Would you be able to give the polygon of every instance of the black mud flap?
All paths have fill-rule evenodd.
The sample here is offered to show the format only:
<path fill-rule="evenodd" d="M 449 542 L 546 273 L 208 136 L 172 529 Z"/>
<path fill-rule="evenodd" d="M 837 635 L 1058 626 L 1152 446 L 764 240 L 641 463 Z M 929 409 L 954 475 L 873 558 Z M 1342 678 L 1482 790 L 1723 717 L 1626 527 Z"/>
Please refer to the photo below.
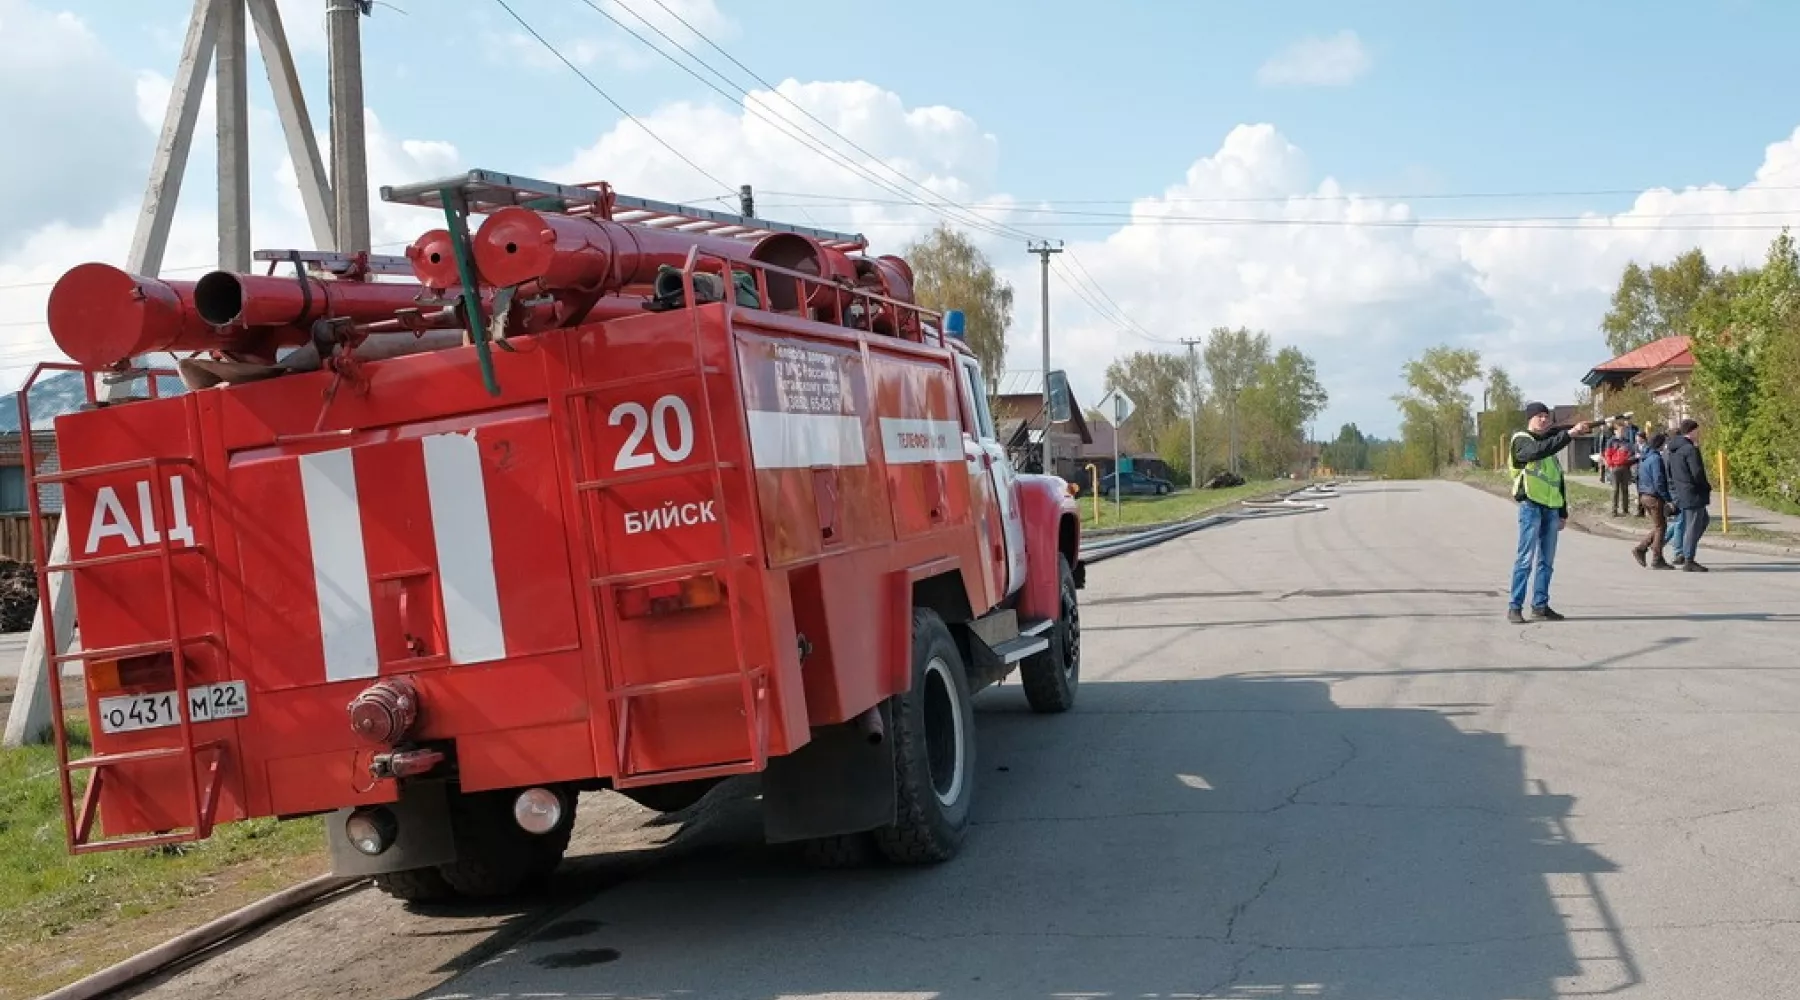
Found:
<path fill-rule="evenodd" d="M 404 781 L 398 801 L 373 807 L 387 810 L 396 822 L 395 842 L 378 856 L 365 855 L 351 844 L 345 831 L 345 821 L 355 809 L 345 807 L 328 815 L 326 822 L 333 875 L 366 876 L 429 867 L 456 861 L 457 855 L 449 806 L 449 793 L 445 781 Z"/>
<path fill-rule="evenodd" d="M 810 742 L 795 753 L 770 758 L 761 777 L 763 821 L 767 843 L 775 844 L 867 831 L 895 822 L 897 787 L 891 747 L 886 736 L 873 743 L 867 730 L 852 722 L 813 729 Z M 887 722 L 887 709 L 883 706 L 883 722 Z"/>

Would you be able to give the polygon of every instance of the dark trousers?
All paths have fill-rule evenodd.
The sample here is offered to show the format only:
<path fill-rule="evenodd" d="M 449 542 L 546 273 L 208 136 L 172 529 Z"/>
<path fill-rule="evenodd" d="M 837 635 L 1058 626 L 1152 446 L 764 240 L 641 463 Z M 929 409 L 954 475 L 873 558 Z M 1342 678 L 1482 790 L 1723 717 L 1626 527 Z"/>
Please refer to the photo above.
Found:
<path fill-rule="evenodd" d="M 1623 469 L 1614 469 L 1613 474 L 1613 513 L 1619 516 L 1626 516 L 1630 514 L 1630 482 Z"/>
<path fill-rule="evenodd" d="M 1694 560 L 1697 556 L 1697 544 L 1710 522 L 1710 514 L 1706 507 L 1687 508 L 1682 512 L 1685 519 L 1683 548 L 1689 560 Z"/>
<path fill-rule="evenodd" d="M 1667 510 L 1661 498 L 1653 496 L 1640 496 L 1640 500 L 1651 521 L 1651 528 L 1645 539 L 1635 547 L 1640 554 L 1649 551 L 1653 553 L 1653 561 L 1659 564 L 1665 562 L 1664 550 L 1667 527 Z"/>

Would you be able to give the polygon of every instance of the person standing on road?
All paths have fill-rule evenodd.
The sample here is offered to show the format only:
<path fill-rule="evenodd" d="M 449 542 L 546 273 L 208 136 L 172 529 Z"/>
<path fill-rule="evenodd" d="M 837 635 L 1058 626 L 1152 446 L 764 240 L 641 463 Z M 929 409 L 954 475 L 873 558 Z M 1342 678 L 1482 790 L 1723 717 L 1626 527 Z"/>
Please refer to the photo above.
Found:
<path fill-rule="evenodd" d="M 1692 418 L 1680 422 L 1677 436 L 1670 441 L 1668 451 L 1668 474 L 1672 495 L 1683 522 L 1683 535 L 1679 555 L 1685 557 L 1681 563 L 1682 571 L 1707 572 L 1707 568 L 1697 562 L 1697 545 L 1710 520 L 1708 508 L 1712 488 L 1708 479 L 1703 456 L 1698 447 L 1699 425 Z"/>
<path fill-rule="evenodd" d="M 1632 468 L 1636 462 L 1634 440 L 1628 436 L 1628 430 L 1624 421 L 1620 419 L 1615 421 L 1613 434 L 1608 440 L 1603 452 L 1605 465 L 1609 471 L 1613 488 L 1611 514 L 1618 517 L 1630 516 L 1630 487 L 1633 479 Z"/>
<path fill-rule="evenodd" d="M 1528 579 L 1532 585 L 1532 617 L 1553 622 L 1565 618 L 1549 606 L 1549 592 L 1558 534 L 1564 528 L 1568 514 L 1564 485 L 1564 470 L 1555 455 L 1569 445 L 1571 437 L 1586 434 L 1591 424 L 1584 421 L 1567 430 L 1551 431 L 1551 410 L 1541 402 L 1529 402 L 1524 410 L 1528 427 L 1512 436 L 1509 447 L 1513 495 L 1519 505 L 1517 554 L 1512 574 L 1507 620 L 1522 625 Z"/>
<path fill-rule="evenodd" d="M 1665 436 L 1659 432 L 1643 450 L 1637 470 L 1639 504 L 1651 519 L 1650 534 L 1632 550 L 1638 564 L 1661 570 L 1675 569 L 1665 559 L 1664 554 L 1667 508 L 1673 504 L 1661 449 L 1665 442 Z M 1647 551 L 1653 552 L 1653 560 L 1647 561 L 1646 556 Z"/>

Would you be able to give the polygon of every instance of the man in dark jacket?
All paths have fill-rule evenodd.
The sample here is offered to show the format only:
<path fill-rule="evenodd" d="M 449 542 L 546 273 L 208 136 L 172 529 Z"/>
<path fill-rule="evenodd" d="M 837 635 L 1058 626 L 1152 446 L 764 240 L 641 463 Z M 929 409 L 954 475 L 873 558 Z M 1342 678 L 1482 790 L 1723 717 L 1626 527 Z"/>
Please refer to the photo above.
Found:
<path fill-rule="evenodd" d="M 1659 433 L 1651 439 L 1641 454 L 1637 471 L 1638 495 L 1640 504 L 1651 520 L 1650 533 L 1632 551 L 1637 563 L 1656 569 L 1674 569 L 1664 558 L 1665 535 L 1667 524 L 1667 509 L 1672 503 L 1672 497 L 1661 451 L 1665 443 L 1665 435 Z M 1646 562 L 1646 551 L 1653 551 L 1654 560 Z"/>
<path fill-rule="evenodd" d="M 1549 591 L 1558 534 L 1563 529 L 1568 515 L 1563 470 L 1556 454 L 1569 445 L 1571 437 L 1586 434 L 1591 424 L 1583 422 L 1568 430 L 1551 431 L 1551 410 L 1542 402 L 1531 402 L 1526 405 L 1527 429 L 1515 432 L 1509 444 L 1513 495 L 1519 506 L 1519 529 L 1517 553 L 1511 579 L 1508 621 L 1524 623 L 1523 609 L 1529 581 L 1533 584 L 1532 616 L 1539 620 L 1556 621 L 1564 618 L 1549 606 Z"/>
<path fill-rule="evenodd" d="M 1710 520 L 1708 509 L 1712 487 L 1708 479 L 1703 456 L 1698 447 L 1699 425 L 1694 419 L 1684 419 L 1679 426 L 1678 433 L 1668 444 L 1667 471 L 1673 501 L 1684 522 L 1684 535 L 1679 552 L 1686 557 L 1680 566 L 1683 571 L 1707 572 L 1707 568 L 1697 563 L 1697 544 Z"/>

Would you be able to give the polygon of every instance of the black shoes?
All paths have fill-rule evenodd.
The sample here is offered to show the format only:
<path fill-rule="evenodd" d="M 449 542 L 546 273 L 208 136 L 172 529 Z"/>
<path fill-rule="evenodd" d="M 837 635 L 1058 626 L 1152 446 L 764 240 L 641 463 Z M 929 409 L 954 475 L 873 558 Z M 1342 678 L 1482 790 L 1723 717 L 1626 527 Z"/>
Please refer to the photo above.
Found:
<path fill-rule="evenodd" d="M 1520 609 L 1514 608 L 1509 608 L 1507 612 L 1507 619 L 1510 623 L 1519 624 L 1524 624 L 1526 620 L 1523 616 Z"/>
<path fill-rule="evenodd" d="M 1632 554 L 1637 563 L 1641 566 L 1647 566 L 1646 549 L 1641 547 L 1632 549 Z"/>
<path fill-rule="evenodd" d="M 1664 560 L 1658 560 L 1650 565 L 1650 568 L 1656 570 L 1676 570 L 1675 566 Z"/>
<path fill-rule="evenodd" d="M 1682 571 L 1695 572 L 1709 572 L 1709 569 L 1693 560 L 1690 559 L 1685 561 L 1681 567 Z"/>
<path fill-rule="evenodd" d="M 1535 607 L 1532 610 L 1532 617 L 1537 620 L 1546 621 L 1564 621 L 1566 617 L 1547 606 Z"/>

